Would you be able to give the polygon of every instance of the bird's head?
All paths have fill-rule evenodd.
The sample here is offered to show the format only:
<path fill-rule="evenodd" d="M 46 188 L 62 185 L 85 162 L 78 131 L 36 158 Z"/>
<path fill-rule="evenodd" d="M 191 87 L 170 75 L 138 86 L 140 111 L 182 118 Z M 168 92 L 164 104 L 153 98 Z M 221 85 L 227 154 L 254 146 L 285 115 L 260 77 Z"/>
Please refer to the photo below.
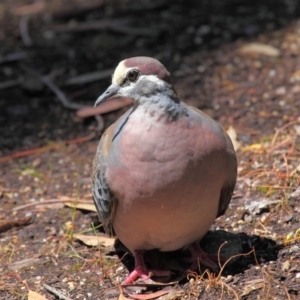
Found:
<path fill-rule="evenodd" d="M 112 83 L 102 95 L 96 101 L 95 106 L 103 102 L 108 99 L 118 97 L 123 97 L 130 98 L 139 103 L 151 102 L 152 100 L 158 102 L 159 97 L 155 97 L 160 93 L 166 96 L 165 98 L 178 103 L 179 101 L 170 80 L 170 74 L 162 64 L 156 59 L 148 57 L 133 57 L 120 62 L 115 71 L 112 77 Z"/>

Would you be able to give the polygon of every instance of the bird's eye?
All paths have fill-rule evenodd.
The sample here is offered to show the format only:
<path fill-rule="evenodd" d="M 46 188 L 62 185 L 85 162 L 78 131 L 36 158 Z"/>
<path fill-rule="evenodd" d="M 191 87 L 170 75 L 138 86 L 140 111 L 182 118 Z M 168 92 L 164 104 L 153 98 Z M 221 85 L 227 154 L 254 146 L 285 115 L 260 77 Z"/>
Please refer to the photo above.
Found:
<path fill-rule="evenodd" d="M 130 72 L 129 70 L 126 76 L 127 78 L 130 82 L 135 82 L 137 79 L 139 75 L 139 71 L 137 70 L 130 70 Z"/>

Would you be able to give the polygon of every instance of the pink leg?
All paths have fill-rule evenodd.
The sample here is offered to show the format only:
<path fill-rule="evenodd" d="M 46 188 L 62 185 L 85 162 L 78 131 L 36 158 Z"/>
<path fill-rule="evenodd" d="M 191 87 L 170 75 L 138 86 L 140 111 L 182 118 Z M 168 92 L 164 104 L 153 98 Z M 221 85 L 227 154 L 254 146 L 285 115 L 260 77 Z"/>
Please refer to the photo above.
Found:
<path fill-rule="evenodd" d="M 169 276 L 170 272 L 169 271 L 159 270 L 147 270 L 144 260 L 143 255 L 143 251 L 141 250 L 135 250 L 134 253 L 135 264 L 135 268 L 129 275 L 122 283 L 122 285 L 125 284 L 129 284 L 133 282 L 139 278 L 141 278 L 145 280 L 149 279 L 149 274 L 160 277 Z"/>
<path fill-rule="evenodd" d="M 195 242 L 188 247 L 192 255 L 191 260 L 193 265 L 189 268 L 193 271 L 194 271 L 198 270 L 199 266 L 203 265 L 210 268 L 211 269 L 215 272 L 219 271 L 218 270 L 218 265 L 213 261 L 218 261 L 218 259 L 217 255 L 211 254 L 206 253 L 199 245 L 199 244 Z"/>

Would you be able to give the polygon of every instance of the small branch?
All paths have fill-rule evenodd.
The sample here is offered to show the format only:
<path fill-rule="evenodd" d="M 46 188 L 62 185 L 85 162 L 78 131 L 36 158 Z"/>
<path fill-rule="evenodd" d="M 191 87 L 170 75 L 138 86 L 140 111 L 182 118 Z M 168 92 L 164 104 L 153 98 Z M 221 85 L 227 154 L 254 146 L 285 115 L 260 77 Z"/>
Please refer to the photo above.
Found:
<path fill-rule="evenodd" d="M 20 33 L 23 43 L 28 47 L 33 45 L 32 40 L 29 34 L 28 28 L 28 24 L 30 16 L 29 15 L 25 15 L 21 17 L 19 25 Z"/>
<path fill-rule="evenodd" d="M 56 296 L 60 299 L 65 300 L 74 300 L 66 296 L 60 292 L 56 289 L 46 284 L 43 284 L 43 287 L 50 292 Z"/>
<path fill-rule="evenodd" d="M 29 54 L 26 52 L 14 52 L 16 53 L 7 54 L 9 55 L 0 56 L 0 64 L 5 63 L 12 62 L 16 61 L 23 60 L 29 57 Z"/>
<path fill-rule="evenodd" d="M 62 197 L 62 199 L 51 199 L 38 202 L 23 204 L 25 205 L 21 205 L 12 209 L 12 211 L 16 211 L 21 210 L 34 206 L 45 205 L 50 204 L 61 203 L 65 203 L 65 202 L 77 204 L 78 202 L 83 203 L 89 204 L 93 204 L 93 201 L 91 200 L 73 200 L 70 198 L 66 197 Z"/>
<path fill-rule="evenodd" d="M 271 142 L 271 146 L 273 147 L 278 136 L 280 132 L 281 132 L 287 128 L 288 127 L 292 125 L 294 125 L 300 123 L 299 120 L 295 120 L 295 121 L 290 122 L 281 127 L 277 129 L 275 129 L 275 133 L 273 138 Z"/>
<path fill-rule="evenodd" d="M 0 233 L 2 233 L 11 229 L 15 227 L 19 227 L 30 224 L 31 218 L 32 217 L 25 217 L 25 218 L 17 220 L 12 220 L 8 221 L 4 220 L 5 221 L 0 221 Z"/>
<path fill-rule="evenodd" d="M 29 268 L 33 266 L 35 264 L 37 264 L 41 262 L 40 257 L 39 259 L 39 255 L 38 257 L 33 257 L 24 259 L 17 261 L 14 262 L 7 265 L 8 269 L 10 270 L 17 271 L 23 268 Z"/>
<path fill-rule="evenodd" d="M 0 157 L 0 163 L 2 162 L 6 162 L 10 160 L 22 157 L 24 157 L 41 153 L 47 151 L 57 148 L 58 148 L 65 144 L 76 144 L 85 142 L 90 140 L 94 138 L 95 134 L 93 133 L 88 136 L 82 137 L 75 139 L 57 143 L 47 146 L 28 150 L 20 151 L 8 156 Z"/>
<path fill-rule="evenodd" d="M 33 76 L 48 87 L 57 97 L 63 106 L 67 108 L 76 110 L 81 108 L 85 106 L 84 105 L 70 102 L 65 93 L 58 88 L 48 77 L 40 75 L 39 73 L 32 69 L 22 64 L 21 68 L 27 72 L 29 74 Z"/>
<path fill-rule="evenodd" d="M 0 90 L 9 88 L 14 87 L 19 85 L 21 80 L 20 79 L 16 79 L 14 80 L 10 80 L 2 82 L 0 82 Z"/>
<path fill-rule="evenodd" d="M 95 30 L 100 31 L 110 31 L 118 33 L 121 33 L 134 36 L 156 37 L 160 33 L 159 30 L 154 30 L 146 28 L 139 28 L 131 26 L 127 26 L 127 21 L 121 20 L 102 20 L 98 21 L 79 23 L 68 25 L 58 25 L 49 30 L 59 33 L 72 32 L 82 32 Z"/>
<path fill-rule="evenodd" d="M 65 1 L 57 1 L 54 6 L 53 4 L 53 9 L 52 14 L 54 18 L 59 18 L 70 19 L 78 17 L 84 15 L 86 15 L 87 12 L 92 11 L 96 11 L 100 9 L 107 3 L 109 3 L 109 0 L 94 0 L 92 1 L 76 1 L 76 5 L 64 5 Z"/>
<path fill-rule="evenodd" d="M 45 5 L 47 4 L 43 1 L 38 1 L 34 3 L 26 5 L 13 7 L 13 11 L 12 11 L 14 15 L 19 16 L 29 15 L 36 14 L 40 13 L 45 10 Z"/>
<path fill-rule="evenodd" d="M 84 84 L 87 83 L 105 79 L 108 78 L 113 74 L 114 70 L 115 69 L 108 69 L 106 70 L 98 71 L 80 75 L 79 76 L 75 76 L 68 79 L 65 84 L 68 85 Z"/>

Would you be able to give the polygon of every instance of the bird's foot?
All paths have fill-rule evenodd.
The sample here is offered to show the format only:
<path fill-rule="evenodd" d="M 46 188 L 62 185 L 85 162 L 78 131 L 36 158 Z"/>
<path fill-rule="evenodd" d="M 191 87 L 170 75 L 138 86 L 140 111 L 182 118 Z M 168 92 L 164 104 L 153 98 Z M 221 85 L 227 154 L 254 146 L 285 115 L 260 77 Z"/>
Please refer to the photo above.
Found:
<path fill-rule="evenodd" d="M 129 275 L 122 283 L 122 285 L 130 284 L 135 281 L 139 278 L 141 278 L 147 281 L 147 280 L 151 278 L 144 272 L 141 272 L 141 270 L 135 269 L 129 274 Z"/>
<path fill-rule="evenodd" d="M 147 283 L 153 283 L 153 282 L 150 278 L 151 276 L 164 277 L 170 276 L 170 271 L 164 270 L 159 270 L 147 269 L 147 268 L 144 261 L 143 255 L 143 251 L 139 250 L 135 250 L 137 251 L 134 251 L 135 264 L 135 268 L 129 275 L 122 283 L 122 285 L 130 284 L 137 280 L 139 278 L 140 278 Z"/>
<path fill-rule="evenodd" d="M 218 264 L 215 262 L 223 262 L 224 258 L 214 254 L 210 254 L 205 252 L 199 245 L 199 244 L 195 242 L 188 247 L 188 248 L 193 256 L 189 259 L 192 263 L 192 264 L 189 269 L 193 271 L 195 271 L 199 270 L 199 265 L 203 265 L 209 268 L 214 272 L 218 272 L 219 268 Z"/>
<path fill-rule="evenodd" d="M 147 275 L 146 270 L 143 272 L 139 271 L 141 270 L 134 269 L 129 275 L 122 283 L 122 285 L 130 284 L 137 280 L 139 278 L 141 278 L 145 283 L 149 283 L 149 284 L 153 283 L 153 282 L 150 277 L 153 276 L 161 277 L 165 277 L 170 276 L 170 272 L 166 270 L 153 270 L 149 269 Z"/>

